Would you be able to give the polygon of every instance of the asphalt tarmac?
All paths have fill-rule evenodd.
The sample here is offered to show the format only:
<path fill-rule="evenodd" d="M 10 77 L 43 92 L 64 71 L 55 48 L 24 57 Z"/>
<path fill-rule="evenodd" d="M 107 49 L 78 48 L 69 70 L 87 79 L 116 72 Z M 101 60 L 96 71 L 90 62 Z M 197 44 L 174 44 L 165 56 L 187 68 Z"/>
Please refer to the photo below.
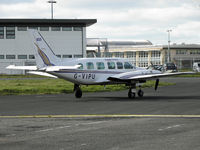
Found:
<path fill-rule="evenodd" d="M 106 92 L 88 93 L 84 93 L 81 99 L 75 99 L 73 94 L 51 95 L 17 96 L 0 96 L 0 150 L 7 150 L 11 149 L 20 150 L 26 149 L 71 150 L 147 150 L 167 150 L 171 149 L 182 150 L 193 150 L 200 149 L 200 142 L 199 144 L 200 135 L 200 78 L 170 78 L 161 80 L 164 81 L 175 82 L 177 85 L 163 87 L 159 87 L 156 92 L 152 89 L 144 89 L 145 94 L 143 98 L 128 99 L 127 96 L 128 91 Z"/>

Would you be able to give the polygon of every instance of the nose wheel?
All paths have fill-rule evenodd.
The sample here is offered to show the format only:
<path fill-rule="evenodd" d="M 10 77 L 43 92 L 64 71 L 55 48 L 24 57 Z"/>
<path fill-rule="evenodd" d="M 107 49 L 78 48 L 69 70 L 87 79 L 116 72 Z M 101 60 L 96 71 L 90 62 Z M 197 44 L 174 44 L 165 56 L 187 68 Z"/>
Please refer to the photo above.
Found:
<path fill-rule="evenodd" d="M 74 87 L 75 97 L 77 98 L 81 98 L 82 96 L 82 91 L 79 85 L 75 84 Z"/>

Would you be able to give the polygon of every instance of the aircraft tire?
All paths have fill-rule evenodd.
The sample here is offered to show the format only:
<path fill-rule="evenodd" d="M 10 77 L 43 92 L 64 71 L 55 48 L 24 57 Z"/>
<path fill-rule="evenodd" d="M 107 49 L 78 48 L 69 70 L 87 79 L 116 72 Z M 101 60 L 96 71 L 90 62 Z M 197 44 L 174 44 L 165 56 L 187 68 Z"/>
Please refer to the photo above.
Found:
<path fill-rule="evenodd" d="M 128 93 L 128 97 L 131 99 L 131 98 L 135 98 L 136 94 L 133 92 L 131 92 L 131 88 Z"/>
<path fill-rule="evenodd" d="M 141 97 L 143 97 L 144 93 L 141 89 L 138 91 L 138 96 Z"/>
<path fill-rule="evenodd" d="M 75 97 L 77 98 L 81 98 L 82 96 L 82 92 L 80 88 L 78 88 L 75 93 Z"/>

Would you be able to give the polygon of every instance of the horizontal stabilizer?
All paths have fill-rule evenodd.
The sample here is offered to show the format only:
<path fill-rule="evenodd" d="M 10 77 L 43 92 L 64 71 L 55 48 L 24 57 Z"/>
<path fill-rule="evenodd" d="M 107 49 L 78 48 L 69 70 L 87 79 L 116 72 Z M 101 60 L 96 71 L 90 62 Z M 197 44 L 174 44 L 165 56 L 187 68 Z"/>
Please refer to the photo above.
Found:
<path fill-rule="evenodd" d="M 59 78 L 55 76 L 45 72 L 34 71 L 30 71 L 26 73 L 37 75 L 46 76 L 46 77 Z"/>
<path fill-rule="evenodd" d="M 68 69 L 77 69 L 81 66 L 80 65 L 77 65 L 73 66 L 48 66 L 40 69 L 43 70 L 44 70 L 48 72 L 57 71 Z"/>
<path fill-rule="evenodd" d="M 10 69 L 21 70 L 37 70 L 37 67 L 35 66 L 20 66 L 10 65 L 6 67 L 6 69 Z"/>

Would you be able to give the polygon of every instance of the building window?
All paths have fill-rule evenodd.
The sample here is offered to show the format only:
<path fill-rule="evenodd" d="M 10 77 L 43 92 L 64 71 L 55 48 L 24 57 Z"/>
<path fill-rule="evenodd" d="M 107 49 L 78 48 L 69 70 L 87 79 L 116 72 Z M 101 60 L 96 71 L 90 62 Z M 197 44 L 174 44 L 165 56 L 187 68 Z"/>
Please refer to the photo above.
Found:
<path fill-rule="evenodd" d="M 0 39 L 4 39 L 4 27 L 1 26 L 0 29 Z"/>
<path fill-rule="evenodd" d="M 73 30 L 76 31 L 82 31 L 82 27 L 74 27 Z"/>
<path fill-rule="evenodd" d="M 72 55 L 63 55 L 62 58 L 72 58 Z"/>
<path fill-rule="evenodd" d="M 35 56 L 33 55 L 29 55 L 29 59 L 35 59 Z"/>
<path fill-rule="evenodd" d="M 40 31 L 49 31 L 49 27 L 40 27 Z"/>
<path fill-rule="evenodd" d="M 62 31 L 72 31 L 72 27 L 62 27 Z"/>
<path fill-rule="evenodd" d="M 187 50 L 176 50 L 176 54 L 183 55 L 187 54 Z"/>
<path fill-rule="evenodd" d="M 38 30 L 38 27 L 34 27 L 32 26 L 31 28 L 31 26 L 27 28 L 32 29 Z"/>
<path fill-rule="evenodd" d="M 61 58 L 61 55 L 55 55 L 60 58 Z"/>
<path fill-rule="evenodd" d="M 27 59 L 27 55 L 18 55 L 18 59 Z"/>
<path fill-rule="evenodd" d="M 15 55 L 6 55 L 6 59 L 15 59 Z"/>
<path fill-rule="evenodd" d="M 17 27 L 17 30 L 20 31 L 27 31 L 27 27 L 23 27 L 21 26 L 22 27 Z"/>
<path fill-rule="evenodd" d="M 94 69 L 94 64 L 91 62 L 87 62 L 86 65 L 87 65 L 87 69 L 90 69 L 88 70 L 93 69 Z"/>
<path fill-rule="evenodd" d="M 195 54 L 199 55 L 200 54 L 200 50 L 191 50 L 190 53 L 192 55 L 197 55 Z"/>
<path fill-rule="evenodd" d="M 61 30 L 60 27 L 51 27 L 51 31 L 60 31 Z"/>
<path fill-rule="evenodd" d="M 115 69 L 115 63 L 113 62 L 107 62 L 108 68 L 109 69 Z"/>
<path fill-rule="evenodd" d="M 104 52 L 103 55 L 105 57 L 112 57 L 113 53 L 111 52 Z"/>
<path fill-rule="evenodd" d="M 6 39 L 15 39 L 15 27 L 6 27 Z"/>
<path fill-rule="evenodd" d="M 139 54 L 139 67 L 147 67 L 148 65 L 148 52 L 144 51 L 140 51 Z"/>
<path fill-rule="evenodd" d="M 4 59 L 4 55 L 0 55 L 0 59 Z"/>
<path fill-rule="evenodd" d="M 105 69 L 104 63 L 102 62 L 98 62 L 96 63 L 97 67 L 98 70 Z"/>
<path fill-rule="evenodd" d="M 124 53 L 122 52 L 114 52 L 114 56 L 117 57 L 122 57 L 123 58 L 124 57 Z"/>
<path fill-rule="evenodd" d="M 74 58 L 82 58 L 84 56 L 80 55 L 74 55 Z"/>

